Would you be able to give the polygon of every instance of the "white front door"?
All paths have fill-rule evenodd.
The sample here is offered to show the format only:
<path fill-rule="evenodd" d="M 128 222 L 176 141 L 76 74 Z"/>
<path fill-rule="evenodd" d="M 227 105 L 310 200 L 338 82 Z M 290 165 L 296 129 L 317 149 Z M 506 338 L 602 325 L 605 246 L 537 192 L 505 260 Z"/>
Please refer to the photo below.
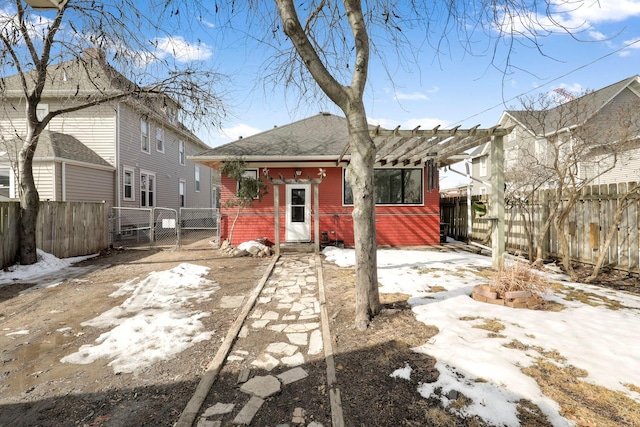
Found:
<path fill-rule="evenodd" d="M 309 242 L 311 239 L 311 184 L 290 184 L 286 186 L 286 241 L 291 242 Z"/>

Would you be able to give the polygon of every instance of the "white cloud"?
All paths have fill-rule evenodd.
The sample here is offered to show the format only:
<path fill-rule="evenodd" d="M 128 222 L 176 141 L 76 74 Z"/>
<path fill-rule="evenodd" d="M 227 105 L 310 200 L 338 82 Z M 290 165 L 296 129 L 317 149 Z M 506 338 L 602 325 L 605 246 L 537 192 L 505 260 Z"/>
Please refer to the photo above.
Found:
<path fill-rule="evenodd" d="M 247 137 L 255 134 L 261 132 L 261 130 L 246 124 L 239 124 L 231 127 L 220 129 L 220 134 L 229 139 L 229 141 L 234 141 L 242 137 Z"/>
<path fill-rule="evenodd" d="M 213 49 L 204 43 L 192 44 L 180 36 L 155 39 L 155 44 L 158 51 L 162 54 L 174 56 L 179 62 L 187 62 L 196 60 L 200 60 L 200 61 L 209 59 L 213 54 Z"/>
<path fill-rule="evenodd" d="M 556 0 L 551 2 L 549 10 L 549 16 L 532 11 L 527 14 L 519 16 L 505 13 L 501 15 L 503 20 L 499 27 L 499 31 L 510 34 L 530 34 L 571 32 L 576 34 L 585 30 L 591 40 L 603 40 L 609 37 L 594 28 L 598 24 L 616 22 L 621 22 L 634 17 L 640 17 L 640 0 L 602 0 L 577 4 L 573 2 L 568 3 L 562 0 Z"/>
<path fill-rule="evenodd" d="M 409 100 L 413 101 L 418 100 L 429 100 L 429 97 L 424 94 L 420 92 L 415 92 L 407 93 L 397 92 L 395 97 L 399 100 Z"/>

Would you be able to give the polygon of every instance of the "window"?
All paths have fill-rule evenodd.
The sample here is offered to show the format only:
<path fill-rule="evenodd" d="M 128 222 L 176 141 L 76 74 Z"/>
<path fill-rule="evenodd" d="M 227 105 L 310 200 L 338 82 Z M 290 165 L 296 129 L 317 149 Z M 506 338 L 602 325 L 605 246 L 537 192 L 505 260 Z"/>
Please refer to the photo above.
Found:
<path fill-rule="evenodd" d="M 134 181 L 133 176 L 134 178 L 134 173 L 133 169 L 124 169 L 123 174 L 123 200 L 135 200 L 134 195 L 133 183 Z"/>
<path fill-rule="evenodd" d="M 186 182 L 182 180 L 179 183 L 179 191 L 180 207 L 186 207 Z"/>
<path fill-rule="evenodd" d="M 147 120 L 143 119 L 140 120 L 141 138 L 141 151 L 149 153 L 149 125 Z"/>
<path fill-rule="evenodd" d="M 374 169 L 374 179 L 376 204 L 382 205 L 391 204 L 423 204 L 423 169 Z M 344 205 L 353 205 L 353 196 L 352 191 L 348 183 L 343 178 L 344 188 Z"/>
<path fill-rule="evenodd" d="M 155 174 L 147 172 L 140 172 L 140 207 L 154 207 L 155 182 Z"/>
<path fill-rule="evenodd" d="M 512 147 L 504 150 L 504 165 L 505 169 L 508 168 L 514 168 L 518 166 L 519 154 L 519 149 L 518 144 Z"/>
<path fill-rule="evenodd" d="M 248 169 L 250 170 L 245 170 L 242 175 L 242 180 L 237 183 L 237 191 L 239 191 L 242 186 L 242 182 L 245 178 L 255 180 L 259 179 L 258 178 L 258 170 L 254 170 Z M 257 193 L 256 195 L 256 199 L 258 197 Z"/>
<path fill-rule="evenodd" d="M 12 170 L 8 167 L 0 167 L 0 195 L 9 198 L 15 198 L 15 192 L 13 180 Z"/>
<path fill-rule="evenodd" d="M 195 167 L 195 191 L 198 192 L 200 191 L 200 168 L 197 164 Z"/>
<path fill-rule="evenodd" d="M 487 157 L 486 155 L 479 158 L 479 175 L 482 176 L 487 176 L 487 163 L 488 155 Z"/>
<path fill-rule="evenodd" d="M 180 140 L 179 143 L 179 163 L 182 165 L 186 164 L 185 163 L 185 145 L 184 141 Z"/>
<path fill-rule="evenodd" d="M 163 129 L 159 127 L 156 130 L 156 150 L 159 152 L 164 152 L 164 129 Z"/>
<path fill-rule="evenodd" d="M 36 115 L 37 119 L 41 121 L 49 112 L 49 105 L 45 103 L 39 103 L 36 108 Z"/>

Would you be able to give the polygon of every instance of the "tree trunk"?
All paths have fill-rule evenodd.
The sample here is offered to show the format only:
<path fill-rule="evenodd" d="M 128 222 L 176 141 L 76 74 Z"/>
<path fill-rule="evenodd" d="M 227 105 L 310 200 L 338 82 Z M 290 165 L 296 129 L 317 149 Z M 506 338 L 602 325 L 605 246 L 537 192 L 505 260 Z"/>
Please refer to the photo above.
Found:
<path fill-rule="evenodd" d="M 375 220 L 374 168 L 375 148 L 369 134 L 364 108 L 359 109 L 350 110 L 348 119 L 350 130 L 351 159 L 346 176 L 353 192 L 354 206 L 353 212 L 356 259 L 356 305 L 355 324 L 357 329 L 362 331 L 366 329 L 372 317 L 379 313 L 380 307 L 377 274 L 377 250 Z"/>
<path fill-rule="evenodd" d="M 562 258 L 562 263 L 566 272 L 570 277 L 572 281 L 577 281 L 578 278 L 572 266 L 571 261 L 571 257 L 568 242 L 566 236 L 564 232 L 564 225 L 566 221 L 567 215 L 564 213 L 567 211 L 564 211 L 554 219 L 554 224 L 560 245 L 560 247 Z"/>
<path fill-rule="evenodd" d="M 18 162 L 19 178 L 20 210 L 20 221 L 21 225 L 20 232 L 20 263 L 23 265 L 30 265 L 37 262 L 37 252 L 36 231 L 39 206 L 39 195 L 37 191 L 32 171 L 32 162 L 37 143 L 37 138 L 29 134 L 19 154 Z"/>

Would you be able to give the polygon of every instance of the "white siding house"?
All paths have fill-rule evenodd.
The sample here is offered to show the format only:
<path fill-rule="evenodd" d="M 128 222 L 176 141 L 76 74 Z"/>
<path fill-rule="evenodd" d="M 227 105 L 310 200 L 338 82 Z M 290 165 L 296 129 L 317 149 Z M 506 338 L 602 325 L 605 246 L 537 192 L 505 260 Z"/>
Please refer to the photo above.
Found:
<path fill-rule="evenodd" d="M 46 135 L 40 142 L 34 158 L 34 173 L 40 198 L 59 201 L 105 201 L 109 206 L 136 207 L 150 206 L 178 208 L 184 203 L 185 207 L 212 207 L 214 203 L 211 169 L 200 168 L 186 157 L 210 149 L 178 120 L 179 105 L 170 98 L 161 94 L 157 94 L 150 98 L 127 97 L 53 117 L 47 128 Z M 108 65 L 103 56 L 92 51 L 86 53 L 81 67 L 77 59 L 51 67 L 38 114 L 70 107 L 99 93 L 116 92 L 119 87 L 134 85 Z M 14 169 L 15 149 L 11 147 L 26 134 L 25 100 L 15 75 L 3 80 L 4 86 L 0 91 L 2 106 L 0 113 L 0 196 L 17 198 Z M 69 141 L 81 143 L 88 150 L 84 158 L 77 158 L 78 150 L 66 150 Z M 96 82 L 96 76 L 89 80 L 87 68 L 103 79 Z"/>

